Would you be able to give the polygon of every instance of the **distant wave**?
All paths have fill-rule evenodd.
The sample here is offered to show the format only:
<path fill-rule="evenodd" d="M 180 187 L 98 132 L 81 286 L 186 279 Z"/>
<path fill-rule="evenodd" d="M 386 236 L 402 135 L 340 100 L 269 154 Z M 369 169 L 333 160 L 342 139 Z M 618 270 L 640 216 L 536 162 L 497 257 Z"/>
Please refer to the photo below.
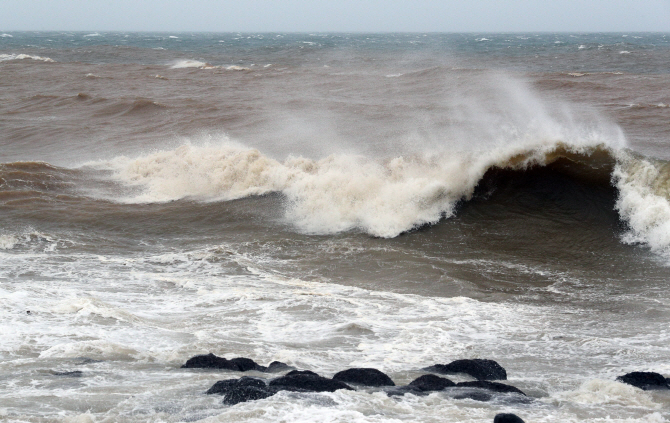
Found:
<path fill-rule="evenodd" d="M 212 69 L 216 67 L 204 62 L 193 60 L 179 60 L 170 67 L 174 69 L 189 68 Z"/>
<path fill-rule="evenodd" d="M 0 61 L 22 60 L 29 59 L 38 61 L 51 62 L 55 62 L 54 60 L 48 57 L 44 57 L 40 56 L 24 54 L 0 54 Z"/>
<path fill-rule="evenodd" d="M 240 66 L 239 65 L 219 66 L 215 66 L 205 62 L 194 60 L 180 60 L 175 63 L 170 67 L 173 69 L 193 68 L 204 69 L 224 69 L 234 71 L 245 71 L 252 70 L 248 67 Z M 264 66 L 269 68 L 269 65 Z"/>

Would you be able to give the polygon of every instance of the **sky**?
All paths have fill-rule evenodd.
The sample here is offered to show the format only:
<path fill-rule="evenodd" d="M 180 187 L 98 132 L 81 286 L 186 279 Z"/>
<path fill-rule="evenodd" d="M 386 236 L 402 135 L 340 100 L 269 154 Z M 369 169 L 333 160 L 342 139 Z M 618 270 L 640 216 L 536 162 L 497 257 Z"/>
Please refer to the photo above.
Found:
<path fill-rule="evenodd" d="M 657 31 L 670 32 L 670 0 L 362 0 L 85 0 L 0 0 L 0 31 L 37 30 L 106 31 L 304 32 L 524 32 L 551 31 L 582 32 Z"/>

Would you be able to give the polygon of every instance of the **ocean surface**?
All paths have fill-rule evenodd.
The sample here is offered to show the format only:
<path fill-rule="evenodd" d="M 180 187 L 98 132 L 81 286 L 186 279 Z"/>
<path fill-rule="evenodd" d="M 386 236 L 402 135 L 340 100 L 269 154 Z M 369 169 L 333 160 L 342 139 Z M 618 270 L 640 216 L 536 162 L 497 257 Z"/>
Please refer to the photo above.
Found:
<path fill-rule="evenodd" d="M 408 34 L 69 33 L 0 31 L 0 420 L 11 422 L 491 422 L 498 412 L 513 412 L 529 422 L 666 422 L 670 417 L 670 391 L 644 391 L 614 380 L 630 371 L 670 372 L 670 33 Z M 507 370 L 508 382 L 528 394 L 532 401 L 454 399 L 441 391 L 422 396 L 389 397 L 380 389 L 307 394 L 283 392 L 269 398 L 230 406 L 205 392 L 215 381 L 243 375 L 235 372 L 179 368 L 190 356 L 211 352 L 226 358 L 245 356 L 265 365 L 274 359 L 327 376 L 350 367 L 376 367 L 402 385 L 423 374 L 422 368 L 463 358 L 495 359 Z"/>

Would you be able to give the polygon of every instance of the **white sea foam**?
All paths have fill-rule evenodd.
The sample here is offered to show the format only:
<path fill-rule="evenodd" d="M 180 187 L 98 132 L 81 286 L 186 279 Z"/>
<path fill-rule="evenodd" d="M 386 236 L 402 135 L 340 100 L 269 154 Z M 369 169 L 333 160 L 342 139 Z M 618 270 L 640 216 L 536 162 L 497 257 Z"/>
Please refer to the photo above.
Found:
<path fill-rule="evenodd" d="M 670 204 L 669 163 L 634 157 L 631 153 L 621 152 L 619 156 L 619 162 L 615 169 L 613 176 L 620 195 L 615 206 L 623 219 L 628 223 L 629 229 L 623 237 L 624 242 L 647 244 L 653 250 L 660 253 L 670 254 Z"/>
<path fill-rule="evenodd" d="M 13 38 L 13 35 L 6 33 L 2 33 L 1 35 L 0 33 L 0 37 L 3 38 Z"/>
<path fill-rule="evenodd" d="M 563 392 L 553 395 L 547 400 L 553 402 L 557 401 L 561 402 L 565 401 L 574 402 L 582 404 L 599 404 L 618 405 L 630 407 L 642 407 L 654 409 L 661 409 L 661 404 L 653 400 L 650 394 L 638 388 L 622 383 L 614 381 L 597 379 L 584 382 L 577 390 Z"/>
<path fill-rule="evenodd" d="M 29 59 L 38 61 L 51 62 L 55 62 L 54 60 L 48 57 L 44 57 L 40 56 L 24 54 L 0 54 L 0 61 L 22 60 Z"/>
<path fill-rule="evenodd" d="M 85 37 L 97 37 L 101 36 L 101 34 L 97 32 L 93 33 L 91 33 L 84 36 Z"/>
<path fill-rule="evenodd" d="M 14 235 L 0 235 L 0 249 L 8 250 L 13 249 L 16 244 L 18 243 L 18 238 Z"/>
<path fill-rule="evenodd" d="M 620 51 L 619 54 L 630 54 L 630 51 L 627 51 L 623 50 L 625 51 Z"/>
<path fill-rule="evenodd" d="M 138 351 L 119 344 L 112 343 L 102 340 L 94 340 L 92 341 L 84 341 L 68 342 L 56 345 L 45 350 L 40 353 L 40 358 L 71 358 L 84 357 L 101 360 L 131 360 L 136 359 L 138 355 Z"/>
<path fill-rule="evenodd" d="M 238 373 L 178 369 L 193 354 L 212 352 L 227 358 L 246 356 L 264 364 L 278 360 L 328 376 L 347 367 L 374 367 L 388 373 L 397 384 L 405 384 L 422 373 L 420 367 L 466 357 L 496 358 L 507 369 L 512 381 L 532 396 L 552 388 L 556 379 L 574 380 L 573 368 L 644 367 L 660 353 L 665 355 L 668 343 L 666 333 L 640 331 L 636 321 L 624 332 L 619 324 L 596 326 L 603 315 L 583 314 L 572 305 L 539 305 L 482 301 L 462 297 L 444 298 L 372 290 L 283 276 L 280 259 L 258 255 L 237 244 L 223 244 L 200 250 L 131 256 L 78 254 L 76 267 L 43 254 L 0 261 L 0 279 L 20 272 L 37 272 L 41 277 L 0 286 L 0 331 L 3 335 L 2 352 L 13 358 L 2 364 L 7 383 L 0 387 L 0 393 L 6 400 L 41 401 L 43 418 L 62 421 L 66 417 L 116 421 L 249 421 L 411 422 L 416 421 L 489 422 L 498 411 L 514 412 L 528 421 L 547 423 L 559 421 L 592 422 L 663 422 L 657 401 L 649 400 L 647 393 L 613 382 L 591 382 L 576 390 L 551 394 L 545 404 L 517 405 L 493 401 L 489 403 L 452 399 L 442 393 L 419 396 L 390 397 L 384 393 L 367 390 L 301 394 L 284 392 L 267 399 L 230 406 L 221 405 L 221 397 L 204 395 L 204 391 L 218 379 L 242 376 Z M 49 370 L 82 370 L 83 376 L 74 381 L 52 375 Z M 14 419 L 24 421 L 24 409 L 7 404 Z M 347 240 L 331 239 L 332 246 L 347 247 Z M 541 387 L 529 392 L 523 383 L 535 386 L 538 379 Z M 232 275 L 222 269 L 237 262 Z M 88 414 L 80 414 L 91 403 L 97 404 Z M 620 353 L 634 347 L 637 356 Z M 602 417 L 616 411 L 617 418 Z"/>
<path fill-rule="evenodd" d="M 226 67 L 226 70 L 239 71 L 243 71 L 250 70 L 250 68 L 236 65 L 233 65 Z"/>

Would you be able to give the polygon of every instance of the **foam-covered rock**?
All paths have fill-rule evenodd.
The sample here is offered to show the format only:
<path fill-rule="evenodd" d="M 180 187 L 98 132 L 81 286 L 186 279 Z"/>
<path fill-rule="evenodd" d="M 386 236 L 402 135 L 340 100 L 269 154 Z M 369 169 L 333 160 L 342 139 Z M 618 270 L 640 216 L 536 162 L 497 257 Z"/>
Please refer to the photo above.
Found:
<path fill-rule="evenodd" d="M 625 375 L 617 377 L 616 380 L 639 388 L 645 390 L 651 390 L 670 389 L 670 386 L 667 379 L 658 373 L 652 372 L 632 372 Z"/>
<path fill-rule="evenodd" d="M 465 373 L 473 377 L 478 380 L 507 380 L 507 375 L 505 369 L 494 360 L 480 359 L 463 359 L 454 361 L 448 364 L 438 364 L 425 368 L 425 370 L 438 373 L 445 374 Z"/>
<path fill-rule="evenodd" d="M 333 380 L 360 385 L 376 387 L 387 386 L 395 386 L 395 383 L 391 380 L 389 376 L 378 370 L 373 368 L 351 368 L 337 373 L 333 376 Z"/>
<path fill-rule="evenodd" d="M 446 378 L 444 378 L 430 374 L 420 376 L 420 377 L 409 383 L 409 386 L 413 387 L 423 392 L 433 391 L 437 391 L 442 390 L 446 388 L 455 386 L 456 384 L 452 381 Z"/>
<path fill-rule="evenodd" d="M 498 413 L 494 418 L 493 423 L 525 423 L 521 418 L 514 414 L 508 413 Z"/>

